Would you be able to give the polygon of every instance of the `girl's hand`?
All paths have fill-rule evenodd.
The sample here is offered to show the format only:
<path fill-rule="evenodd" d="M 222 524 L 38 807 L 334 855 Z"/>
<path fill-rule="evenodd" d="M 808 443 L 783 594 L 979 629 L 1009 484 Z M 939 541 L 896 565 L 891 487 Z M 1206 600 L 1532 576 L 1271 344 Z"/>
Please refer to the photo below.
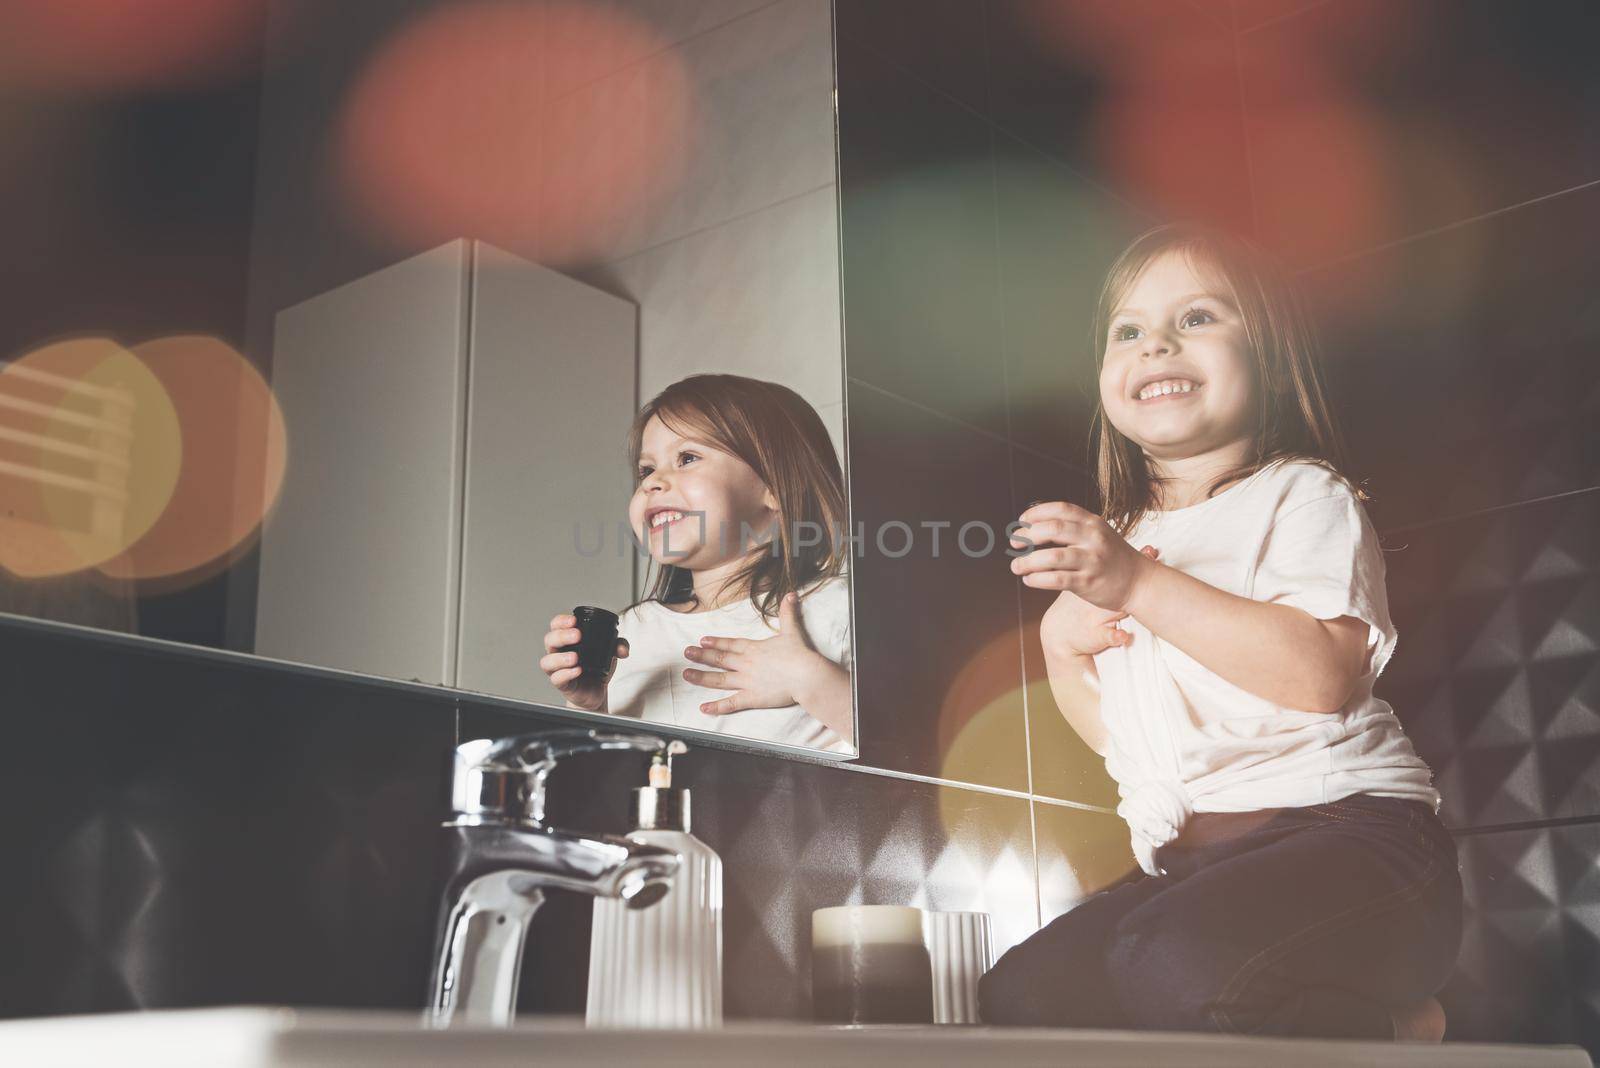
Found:
<path fill-rule="evenodd" d="M 545 655 L 539 660 L 539 665 L 570 705 L 581 710 L 598 711 L 604 707 L 608 683 L 616 667 L 617 659 L 629 656 L 629 645 L 626 639 L 618 637 L 616 650 L 603 680 L 580 678 L 582 670 L 578 665 L 578 651 L 560 652 L 561 647 L 577 644 L 581 636 L 574 614 L 566 613 L 552 618 L 549 630 L 544 637 Z"/>
<path fill-rule="evenodd" d="M 1083 600 L 1070 590 L 1063 590 L 1041 619 L 1039 638 L 1047 651 L 1063 650 L 1077 655 L 1092 656 L 1112 646 L 1127 646 L 1133 641 L 1133 635 L 1117 627 L 1115 623 L 1128 615 L 1126 611 L 1108 611 Z M 1160 551 L 1151 545 L 1139 550 L 1154 560 Z"/>
<path fill-rule="evenodd" d="M 1026 555 L 1011 559 L 1011 569 L 1029 587 L 1070 591 L 1098 608 L 1123 613 L 1146 569 L 1157 566 L 1152 558 L 1133 548 L 1101 518 L 1069 502 L 1055 501 L 1035 505 L 1023 512 L 1018 521 L 1026 525 L 1026 541 L 1034 545 Z M 1010 539 L 1017 548 L 1025 547 L 1021 530 Z"/>
<path fill-rule="evenodd" d="M 764 640 L 713 636 L 702 637 L 700 645 L 685 648 L 686 658 L 721 670 L 686 669 L 681 673 L 688 682 L 710 688 L 736 690 L 733 695 L 700 705 L 701 712 L 711 715 L 724 715 L 754 708 L 779 708 L 799 703 L 821 671 L 837 667 L 810 645 L 801 622 L 797 595 L 790 593 L 779 603 L 778 634 Z"/>

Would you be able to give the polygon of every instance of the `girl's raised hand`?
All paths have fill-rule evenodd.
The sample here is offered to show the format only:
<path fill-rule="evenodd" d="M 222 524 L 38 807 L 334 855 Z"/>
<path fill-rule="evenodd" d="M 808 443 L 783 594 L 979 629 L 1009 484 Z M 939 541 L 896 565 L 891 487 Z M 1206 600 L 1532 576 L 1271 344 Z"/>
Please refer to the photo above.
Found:
<path fill-rule="evenodd" d="M 688 682 L 710 688 L 738 691 L 731 695 L 699 706 L 708 715 L 724 715 L 754 708 L 779 708 L 798 703 L 819 672 L 837 667 L 811 646 L 801 622 L 798 597 L 791 592 L 779 603 L 778 634 L 764 640 L 715 636 L 703 637 L 699 645 L 686 647 L 685 657 L 718 670 L 686 669 L 681 673 Z"/>
<path fill-rule="evenodd" d="M 629 645 L 626 639 L 619 637 L 614 657 L 603 680 L 583 679 L 576 651 L 562 652 L 558 650 L 565 646 L 576 644 L 581 636 L 574 614 L 567 613 L 554 616 L 544 639 L 545 654 L 538 664 L 571 706 L 588 711 L 598 711 L 604 708 L 608 682 L 615 670 L 617 659 L 629 656 Z"/>
<path fill-rule="evenodd" d="M 1063 501 L 1038 503 L 1023 512 L 1018 521 L 1025 526 L 1010 538 L 1013 546 L 1020 549 L 1032 544 L 1027 554 L 1011 559 L 1011 570 L 1032 588 L 1069 591 L 1098 608 L 1117 613 L 1125 612 L 1136 586 L 1154 560 L 1128 544 L 1104 519 L 1080 507 Z"/>
<path fill-rule="evenodd" d="M 1130 645 L 1133 635 L 1115 625 L 1129 614 L 1124 611 L 1108 611 L 1083 600 L 1070 590 L 1063 590 L 1043 616 L 1040 626 L 1040 642 L 1050 651 L 1063 651 L 1082 656 L 1093 656 L 1109 647 Z M 1160 551 L 1152 546 L 1147 546 L 1139 550 L 1154 560 Z"/>

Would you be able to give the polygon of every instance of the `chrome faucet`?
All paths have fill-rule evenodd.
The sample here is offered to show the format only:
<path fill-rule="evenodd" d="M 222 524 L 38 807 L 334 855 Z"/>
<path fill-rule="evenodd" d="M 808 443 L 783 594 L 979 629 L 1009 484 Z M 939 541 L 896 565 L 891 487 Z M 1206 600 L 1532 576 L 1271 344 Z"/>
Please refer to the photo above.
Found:
<path fill-rule="evenodd" d="M 443 1028 L 454 1022 L 509 1025 L 514 1017 L 522 954 L 530 922 L 550 887 L 621 899 L 631 908 L 648 908 L 667 894 L 680 860 L 672 851 L 615 836 L 569 833 L 544 826 L 544 779 L 562 757 L 587 750 L 616 749 L 679 753 L 688 749 L 680 740 L 668 743 L 655 735 L 615 733 L 591 729 L 564 729 L 494 740 L 479 738 L 455 749 L 451 802 L 454 816 L 442 825 L 447 834 L 447 874 L 441 907 L 426 1023 Z"/>

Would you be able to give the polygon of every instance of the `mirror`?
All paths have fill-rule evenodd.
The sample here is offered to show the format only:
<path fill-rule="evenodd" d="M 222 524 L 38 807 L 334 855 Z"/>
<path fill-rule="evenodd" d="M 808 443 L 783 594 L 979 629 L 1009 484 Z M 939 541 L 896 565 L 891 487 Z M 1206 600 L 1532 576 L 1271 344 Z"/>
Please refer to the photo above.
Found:
<path fill-rule="evenodd" d="M 61 207 L 78 223 L 48 254 L 58 278 L 77 273 L 109 299 L 43 283 L 0 354 L 0 610 L 480 693 L 840 758 L 856 753 L 850 567 L 833 546 L 847 524 L 832 11 L 828 0 L 359 0 L 336 6 L 255 0 L 189 28 L 167 56 L 131 30 L 123 43 L 43 18 L 26 27 L 48 58 L 1 89 L 7 125 L 106 158 L 130 150 L 162 179 L 58 190 L 8 156 L 1 186 L 23 215 Z M 578 605 L 614 611 L 626 645 L 603 696 L 545 664 Z M 112 239 L 89 231 L 95 217 L 148 238 L 97 278 L 84 265 Z M 152 312 L 129 287 L 144 271 L 188 296 Z"/>

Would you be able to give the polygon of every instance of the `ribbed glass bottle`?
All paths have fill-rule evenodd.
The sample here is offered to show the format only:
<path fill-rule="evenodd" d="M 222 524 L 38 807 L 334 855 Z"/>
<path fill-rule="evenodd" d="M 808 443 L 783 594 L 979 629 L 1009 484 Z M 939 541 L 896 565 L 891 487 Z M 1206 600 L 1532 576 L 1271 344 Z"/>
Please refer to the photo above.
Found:
<path fill-rule="evenodd" d="M 674 851 L 681 859 L 669 893 L 654 905 L 634 911 L 613 897 L 594 900 L 585 1022 L 591 1027 L 702 1028 L 719 1026 L 722 1020 L 722 863 L 716 853 L 685 830 L 657 828 L 635 830 L 627 838 Z M 687 791 L 658 791 L 645 789 L 634 793 L 684 794 L 683 825 L 687 825 Z"/>

